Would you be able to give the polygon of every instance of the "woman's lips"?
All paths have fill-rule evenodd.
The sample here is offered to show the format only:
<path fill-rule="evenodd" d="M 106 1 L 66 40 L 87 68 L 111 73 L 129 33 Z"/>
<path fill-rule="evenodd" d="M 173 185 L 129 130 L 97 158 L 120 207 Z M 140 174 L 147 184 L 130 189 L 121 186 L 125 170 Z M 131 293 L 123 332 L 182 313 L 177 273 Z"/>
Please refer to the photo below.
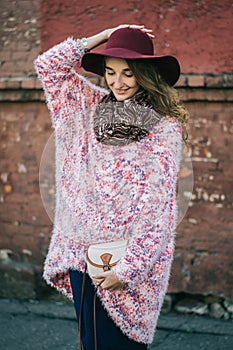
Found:
<path fill-rule="evenodd" d="M 122 95 L 128 92 L 129 89 L 122 89 L 120 90 L 115 90 L 116 93 L 120 95 Z"/>

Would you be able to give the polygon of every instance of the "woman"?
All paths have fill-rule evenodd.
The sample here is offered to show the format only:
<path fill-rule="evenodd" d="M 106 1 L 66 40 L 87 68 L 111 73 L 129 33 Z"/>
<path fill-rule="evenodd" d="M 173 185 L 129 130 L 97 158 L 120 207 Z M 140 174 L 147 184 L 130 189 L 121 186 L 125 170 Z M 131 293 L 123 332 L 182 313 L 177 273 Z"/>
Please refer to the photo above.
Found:
<path fill-rule="evenodd" d="M 170 56 L 154 57 L 151 30 L 139 25 L 122 25 L 104 31 L 91 37 L 76 40 L 69 38 L 38 57 L 35 63 L 36 69 L 42 82 L 55 131 L 56 143 L 56 207 L 53 232 L 44 270 L 44 277 L 47 282 L 69 297 L 73 298 L 78 320 L 80 315 L 81 290 L 84 285 L 84 298 L 82 307 L 81 334 L 84 350 L 93 350 L 97 344 L 100 350 L 145 350 L 152 341 L 158 317 L 167 288 L 174 247 L 174 240 L 176 221 L 176 179 L 179 168 L 181 145 L 187 119 L 187 113 L 180 104 L 173 86 L 179 78 L 180 70 L 177 58 Z M 86 265 L 86 251 L 91 244 L 114 241 L 125 239 L 129 243 L 124 255 L 113 269 L 87 278 L 83 286 L 83 275 Z M 86 70 L 104 76 L 108 90 L 94 85 L 76 72 L 74 67 L 78 64 Z M 97 291 L 96 320 L 96 340 L 94 335 L 93 316 L 93 296 Z M 106 48 L 99 52 L 89 51 L 107 41 Z"/>

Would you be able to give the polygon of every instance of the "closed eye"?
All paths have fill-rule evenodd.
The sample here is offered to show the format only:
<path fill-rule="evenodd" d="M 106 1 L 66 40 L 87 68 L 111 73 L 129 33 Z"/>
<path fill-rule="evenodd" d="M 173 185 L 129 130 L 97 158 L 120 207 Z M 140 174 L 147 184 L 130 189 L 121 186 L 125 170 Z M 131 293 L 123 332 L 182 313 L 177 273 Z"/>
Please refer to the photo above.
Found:
<path fill-rule="evenodd" d="M 115 74 L 113 71 L 108 71 L 107 69 L 106 73 L 107 75 L 112 76 Z"/>
<path fill-rule="evenodd" d="M 126 77 L 133 77 L 133 74 L 131 73 L 125 73 L 127 72 L 124 73 Z"/>
<path fill-rule="evenodd" d="M 130 77 L 129 78 L 134 76 L 130 69 L 128 68 L 126 68 L 122 70 L 122 72 L 126 77 Z M 106 74 L 110 76 L 112 76 L 116 73 L 115 72 L 111 67 L 106 66 L 105 69 Z"/>

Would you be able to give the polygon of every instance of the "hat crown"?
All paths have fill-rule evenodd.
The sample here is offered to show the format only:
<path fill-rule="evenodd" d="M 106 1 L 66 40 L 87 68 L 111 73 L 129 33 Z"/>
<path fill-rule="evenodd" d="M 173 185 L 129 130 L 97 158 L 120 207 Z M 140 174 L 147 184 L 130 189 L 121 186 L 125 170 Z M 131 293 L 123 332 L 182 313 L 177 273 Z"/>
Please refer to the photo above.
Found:
<path fill-rule="evenodd" d="M 121 48 L 137 52 L 143 55 L 153 55 L 154 52 L 153 43 L 149 36 L 145 33 L 138 29 L 127 28 L 123 28 L 117 30 L 113 32 L 108 41 L 106 45 L 106 49 Z"/>

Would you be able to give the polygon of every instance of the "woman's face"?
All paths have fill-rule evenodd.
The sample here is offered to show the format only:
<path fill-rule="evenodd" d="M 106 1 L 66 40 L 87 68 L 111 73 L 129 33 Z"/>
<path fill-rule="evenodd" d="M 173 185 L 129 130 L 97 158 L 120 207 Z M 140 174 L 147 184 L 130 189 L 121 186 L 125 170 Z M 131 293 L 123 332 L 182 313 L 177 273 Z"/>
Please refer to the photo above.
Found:
<path fill-rule="evenodd" d="M 126 60 L 118 58 L 107 57 L 105 64 L 105 78 L 108 86 L 118 101 L 123 101 L 133 96 L 138 90 L 139 86 L 137 82 L 126 61 Z"/>

